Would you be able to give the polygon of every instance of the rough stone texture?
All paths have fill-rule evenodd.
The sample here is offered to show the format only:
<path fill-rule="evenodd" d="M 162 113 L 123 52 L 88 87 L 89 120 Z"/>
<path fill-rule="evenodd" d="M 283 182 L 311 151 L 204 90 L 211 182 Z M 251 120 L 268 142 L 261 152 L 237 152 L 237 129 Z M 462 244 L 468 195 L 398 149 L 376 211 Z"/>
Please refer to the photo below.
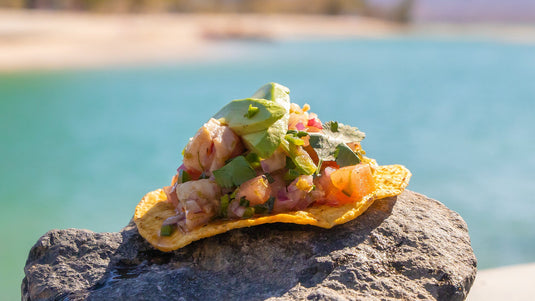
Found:
<path fill-rule="evenodd" d="M 193 243 L 177 251 L 166 253 L 155 250 L 139 236 L 135 224 L 131 223 L 119 233 L 94 233 L 84 229 L 51 230 L 38 240 L 28 256 L 22 287 L 22 300 L 133 300 L 304 300 L 353 300 L 418 299 L 461 300 L 465 298 L 474 280 L 476 272 L 476 259 L 472 250 L 466 224 L 459 215 L 438 202 L 411 191 L 405 191 L 402 195 L 378 201 L 364 214 L 352 222 L 329 229 L 287 224 L 274 224 L 236 230 Z"/>

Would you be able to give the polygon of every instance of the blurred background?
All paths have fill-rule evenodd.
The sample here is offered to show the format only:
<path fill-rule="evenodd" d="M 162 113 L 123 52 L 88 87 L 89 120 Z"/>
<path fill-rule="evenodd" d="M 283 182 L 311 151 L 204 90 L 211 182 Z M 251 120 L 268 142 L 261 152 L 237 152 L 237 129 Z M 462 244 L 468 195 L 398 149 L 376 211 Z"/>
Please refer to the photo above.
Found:
<path fill-rule="evenodd" d="M 535 90 L 535 2 L 528 0 L 222 0 L 0 0 L 0 290 L 6 300 L 19 299 L 24 264 L 30 248 L 41 235 L 54 228 L 84 228 L 100 232 L 118 231 L 128 223 L 140 198 L 148 191 L 167 185 L 182 159 L 180 154 L 188 139 L 218 109 L 232 99 L 248 97 L 262 84 L 273 81 L 289 86 L 293 103 L 310 104 L 322 121 L 335 120 L 361 128 L 367 135 L 362 147 L 381 164 L 401 163 L 414 172 L 409 189 L 437 199 L 460 214 L 467 222 L 480 269 L 535 261 Z"/>

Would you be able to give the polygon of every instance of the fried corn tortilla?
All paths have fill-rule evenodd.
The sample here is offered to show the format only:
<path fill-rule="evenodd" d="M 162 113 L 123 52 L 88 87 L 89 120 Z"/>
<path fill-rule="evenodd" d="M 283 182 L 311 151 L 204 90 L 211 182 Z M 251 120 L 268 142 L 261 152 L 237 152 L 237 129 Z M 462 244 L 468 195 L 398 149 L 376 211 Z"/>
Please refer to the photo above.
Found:
<path fill-rule="evenodd" d="M 150 192 L 144 196 L 137 206 L 135 211 L 134 220 L 142 237 L 143 237 L 156 248 L 166 252 L 175 250 L 183 247 L 194 241 L 226 232 L 233 229 L 248 227 L 264 224 L 281 222 L 316 226 L 324 228 L 328 228 L 351 221 L 363 213 L 376 200 L 401 194 L 408 184 L 412 173 L 402 165 L 388 165 L 384 166 L 375 166 L 373 176 L 376 188 L 374 192 L 366 196 L 357 202 L 336 207 L 325 205 L 314 205 L 303 210 L 269 215 L 257 215 L 250 218 L 235 220 L 217 220 L 199 228 L 186 232 L 176 231 L 169 236 L 159 236 L 163 221 L 175 214 L 174 206 L 168 202 L 165 192 L 161 189 Z"/>

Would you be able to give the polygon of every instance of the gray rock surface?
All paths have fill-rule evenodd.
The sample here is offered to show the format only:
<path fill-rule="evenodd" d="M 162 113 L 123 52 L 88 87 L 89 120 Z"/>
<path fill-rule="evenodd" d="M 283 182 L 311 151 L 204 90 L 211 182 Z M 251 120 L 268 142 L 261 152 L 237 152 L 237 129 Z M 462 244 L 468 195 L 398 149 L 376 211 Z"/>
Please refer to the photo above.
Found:
<path fill-rule="evenodd" d="M 235 230 L 193 243 L 177 251 L 165 253 L 156 250 L 141 237 L 132 222 L 119 233 L 99 233 L 75 229 L 49 231 L 32 247 L 27 260 L 22 287 L 23 300 L 299 300 L 385 300 L 414 299 L 464 300 L 476 276 L 476 259 L 472 250 L 466 224 L 459 215 L 438 202 L 411 191 L 405 191 L 402 195 L 378 201 L 356 220 L 330 229 L 288 224 L 273 224 Z"/>

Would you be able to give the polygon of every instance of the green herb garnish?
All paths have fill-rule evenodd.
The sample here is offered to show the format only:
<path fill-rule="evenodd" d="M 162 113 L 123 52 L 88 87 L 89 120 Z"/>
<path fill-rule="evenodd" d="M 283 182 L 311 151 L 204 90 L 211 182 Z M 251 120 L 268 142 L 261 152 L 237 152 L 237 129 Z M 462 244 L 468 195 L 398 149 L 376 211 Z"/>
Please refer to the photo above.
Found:
<path fill-rule="evenodd" d="M 243 214 L 242 218 L 248 218 L 252 217 L 255 213 L 255 209 L 252 207 L 247 207 L 245 210 L 244 214 Z"/>
<path fill-rule="evenodd" d="M 305 131 L 289 130 L 288 130 L 286 134 L 291 134 L 300 138 L 301 138 L 308 135 L 309 133 Z"/>
<path fill-rule="evenodd" d="M 228 194 L 224 194 L 220 199 L 220 216 L 223 217 L 227 217 L 227 212 L 230 201 L 230 198 Z"/>
<path fill-rule="evenodd" d="M 337 164 L 341 167 L 355 165 L 359 163 L 361 161 L 358 155 L 349 148 L 346 144 L 342 143 L 336 147 L 335 155 L 334 153 L 334 155 L 336 159 Z"/>
<path fill-rule="evenodd" d="M 324 124 L 322 132 L 316 133 L 310 133 L 310 145 L 313 147 L 317 154 L 319 159 L 323 161 L 336 161 L 340 167 L 358 164 L 360 160 L 359 156 L 352 151 L 347 145 L 347 143 L 357 143 L 365 138 L 365 134 L 356 128 L 333 121 Z"/>
<path fill-rule="evenodd" d="M 244 156 L 238 156 L 221 168 L 214 171 L 213 172 L 214 177 L 217 184 L 222 187 L 226 188 L 230 188 L 241 185 L 244 182 L 255 177 L 256 173 L 252 166 L 249 163 Z"/>
<path fill-rule="evenodd" d="M 180 183 L 184 183 L 190 181 L 192 179 L 188 172 L 185 170 L 181 169 L 179 172 L 178 178 L 178 182 Z"/>
<path fill-rule="evenodd" d="M 260 162 L 260 158 L 257 153 L 249 152 L 245 157 L 246 159 L 249 163 L 254 169 L 257 169 L 261 167 Z"/>
<path fill-rule="evenodd" d="M 296 136 L 300 138 L 304 137 L 309 135 L 309 133 L 304 131 L 300 131 L 296 133 Z"/>
<path fill-rule="evenodd" d="M 294 169 L 296 167 L 294 162 L 293 161 L 290 157 L 286 157 L 286 160 L 285 169 Z"/>
<path fill-rule="evenodd" d="M 230 195 L 230 200 L 235 199 L 237 192 L 238 194 L 239 188 L 236 188 Z"/>
<path fill-rule="evenodd" d="M 258 205 L 254 206 L 255 213 L 264 214 L 268 214 L 272 212 L 274 205 L 275 197 L 270 197 L 265 203 Z"/>
<path fill-rule="evenodd" d="M 248 110 L 246 114 L 244 114 L 244 117 L 251 118 L 255 116 L 259 111 L 259 108 L 250 104 L 249 105 Z"/>
<path fill-rule="evenodd" d="M 328 122 L 325 124 L 326 128 L 329 128 L 331 132 L 338 132 L 338 128 L 339 124 L 337 121 L 330 121 L 332 122 Z"/>
<path fill-rule="evenodd" d="M 174 224 L 170 224 L 172 225 L 163 225 L 161 228 L 160 232 L 160 236 L 169 236 L 175 231 L 176 231 L 177 226 Z"/>
<path fill-rule="evenodd" d="M 249 200 L 248 200 L 244 197 L 242 197 L 239 201 L 239 205 L 243 207 L 249 207 L 250 203 Z"/>
<path fill-rule="evenodd" d="M 298 177 L 300 176 L 300 174 L 297 170 L 293 169 L 288 169 L 286 173 L 284 174 L 283 179 L 288 182 L 292 181 Z"/>
<path fill-rule="evenodd" d="M 265 173 L 264 175 L 270 184 L 274 183 L 275 181 L 275 180 L 271 174 L 269 173 Z"/>

